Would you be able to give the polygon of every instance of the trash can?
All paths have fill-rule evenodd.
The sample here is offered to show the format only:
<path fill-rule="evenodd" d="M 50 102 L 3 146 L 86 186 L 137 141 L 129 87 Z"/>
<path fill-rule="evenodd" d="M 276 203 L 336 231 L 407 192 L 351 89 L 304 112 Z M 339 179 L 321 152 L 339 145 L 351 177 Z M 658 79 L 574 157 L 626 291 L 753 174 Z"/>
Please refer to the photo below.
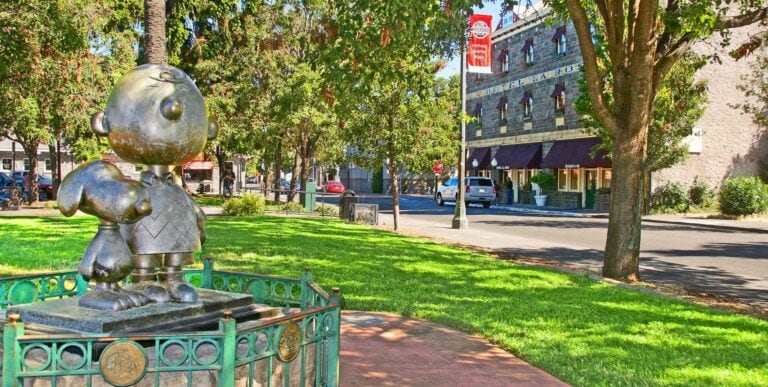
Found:
<path fill-rule="evenodd" d="M 316 186 L 314 182 L 307 182 L 305 185 L 305 190 L 303 203 L 305 210 L 310 213 L 313 213 L 315 209 L 316 199 Z"/>
<path fill-rule="evenodd" d="M 340 218 L 348 221 L 352 220 L 352 216 L 354 208 L 354 204 L 358 203 L 358 198 L 353 190 L 345 190 L 340 199 L 340 203 L 339 214 Z"/>

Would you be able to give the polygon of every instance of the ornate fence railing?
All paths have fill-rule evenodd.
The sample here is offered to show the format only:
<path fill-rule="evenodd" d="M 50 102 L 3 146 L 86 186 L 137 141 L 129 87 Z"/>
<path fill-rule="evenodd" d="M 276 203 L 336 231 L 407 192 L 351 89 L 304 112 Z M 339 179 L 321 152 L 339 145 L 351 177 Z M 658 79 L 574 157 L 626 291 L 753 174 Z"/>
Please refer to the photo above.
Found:
<path fill-rule="evenodd" d="M 136 384 L 157 386 L 174 385 L 201 386 L 208 385 L 231 386 L 337 386 L 339 381 L 339 354 L 341 297 L 337 289 L 328 294 L 312 281 L 308 270 L 298 279 L 214 270 L 209 260 L 202 270 L 185 270 L 185 278 L 200 288 L 252 294 L 255 303 L 281 307 L 281 316 L 239 323 L 225 312 L 215 330 L 177 333 L 100 334 L 47 332 L 28 327 L 14 314 L 0 320 L 3 326 L 2 365 L 0 371 L 4 387 L 41 383 L 46 385 L 123 386 Z M 76 271 L 4 278 L 0 279 L 0 310 L 12 305 L 69 297 L 84 293 L 88 287 Z"/>

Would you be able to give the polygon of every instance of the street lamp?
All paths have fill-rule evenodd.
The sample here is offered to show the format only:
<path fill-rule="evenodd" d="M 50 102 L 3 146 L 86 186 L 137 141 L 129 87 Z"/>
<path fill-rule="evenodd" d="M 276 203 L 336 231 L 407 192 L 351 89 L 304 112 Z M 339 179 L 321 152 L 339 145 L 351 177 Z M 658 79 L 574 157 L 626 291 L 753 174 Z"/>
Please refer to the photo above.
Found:
<path fill-rule="evenodd" d="M 495 156 L 491 161 L 491 166 L 494 170 L 497 167 L 498 163 L 496 159 L 495 160 Z"/>
<path fill-rule="evenodd" d="M 477 175 L 477 169 L 479 165 L 477 159 L 473 159 L 472 164 L 475 174 L 476 177 Z"/>

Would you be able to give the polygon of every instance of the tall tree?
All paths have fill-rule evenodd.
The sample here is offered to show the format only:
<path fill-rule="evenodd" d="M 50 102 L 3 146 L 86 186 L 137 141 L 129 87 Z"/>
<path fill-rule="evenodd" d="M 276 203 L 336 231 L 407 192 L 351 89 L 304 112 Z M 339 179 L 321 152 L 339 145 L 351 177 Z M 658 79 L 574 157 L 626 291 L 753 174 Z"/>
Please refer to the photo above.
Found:
<path fill-rule="evenodd" d="M 613 163 L 614 178 L 603 270 L 603 275 L 612 278 L 638 280 L 643 188 L 643 172 L 646 168 L 648 136 L 654 102 L 663 81 L 675 63 L 688 52 L 692 44 L 713 33 L 758 22 L 765 19 L 768 12 L 763 1 L 743 0 L 724 1 L 716 0 L 683 1 L 675 0 L 600 0 L 596 1 L 566 0 L 546 0 L 558 14 L 573 21 L 579 40 L 587 86 L 596 118 L 613 139 Z M 606 54 L 604 58 L 599 56 L 591 36 L 592 26 L 605 36 Z M 613 80 L 609 98 L 602 85 L 609 76 Z"/>
<path fill-rule="evenodd" d="M 456 146 L 456 106 L 454 97 L 456 90 L 446 90 L 447 82 L 440 83 L 436 86 L 434 82 L 434 75 L 422 65 L 414 63 L 408 66 L 412 71 L 411 76 L 403 79 L 393 79 L 382 76 L 373 78 L 367 95 L 349 102 L 348 114 L 345 118 L 345 138 L 349 138 L 354 151 L 352 155 L 354 163 L 374 169 L 387 168 L 390 179 L 395 231 L 399 226 L 399 211 L 400 177 L 402 171 L 424 172 L 429 166 L 435 153 L 441 151 L 443 144 L 447 143 Z"/>
<path fill-rule="evenodd" d="M 82 105 L 75 102 L 83 100 L 84 94 L 104 92 L 103 85 L 83 80 L 101 69 L 90 66 L 97 61 L 91 50 L 100 44 L 94 39 L 100 35 L 98 30 L 107 11 L 103 2 L 71 1 L 10 1 L 0 14 L 0 101 L 5 108 L 0 111 L 0 135 L 21 143 L 30 162 L 30 172 L 27 179 L 30 188 L 28 197 L 31 202 L 37 201 L 38 188 L 37 183 L 38 148 L 41 143 L 51 144 L 69 127 L 79 122 L 87 122 L 88 104 Z"/>

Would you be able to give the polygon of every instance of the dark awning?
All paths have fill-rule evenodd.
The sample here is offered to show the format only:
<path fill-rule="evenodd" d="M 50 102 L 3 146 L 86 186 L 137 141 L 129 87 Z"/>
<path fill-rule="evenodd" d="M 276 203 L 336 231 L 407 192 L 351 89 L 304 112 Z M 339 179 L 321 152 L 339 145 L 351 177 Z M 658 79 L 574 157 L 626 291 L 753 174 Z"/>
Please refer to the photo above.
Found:
<path fill-rule="evenodd" d="M 521 50 L 521 52 L 526 52 L 533 44 L 533 39 L 527 39 L 524 44 Z"/>
<path fill-rule="evenodd" d="M 542 143 L 528 143 L 526 144 L 518 144 L 501 146 L 497 151 L 495 157 L 497 161 L 497 165 L 499 169 L 539 169 L 542 158 Z"/>
<path fill-rule="evenodd" d="M 468 158 L 466 162 L 466 168 L 474 168 L 472 165 L 473 160 L 478 160 L 478 165 L 477 169 L 488 169 L 490 162 L 490 156 L 491 152 L 489 147 L 482 147 L 473 149 Z"/>
<path fill-rule="evenodd" d="M 552 39 L 552 42 L 557 42 L 563 34 L 564 36 L 566 32 L 566 26 L 564 25 L 561 26 L 556 28 L 555 33 Z"/>
<path fill-rule="evenodd" d="M 532 98 L 532 91 L 528 90 L 526 90 L 523 95 L 523 96 L 520 101 L 520 104 L 524 104 L 529 100 Z"/>
<path fill-rule="evenodd" d="M 563 83 L 559 83 L 557 84 L 556 84 L 554 89 L 550 96 L 553 98 L 557 98 L 560 94 L 562 92 L 565 90 L 565 86 Z"/>
<path fill-rule="evenodd" d="M 500 98 L 498 103 L 497 105 L 497 109 L 502 109 L 500 108 L 506 107 L 507 103 L 507 97 L 505 96 Z"/>
<path fill-rule="evenodd" d="M 548 154 L 541 162 L 541 168 L 593 168 L 598 167 L 611 168 L 611 162 L 607 157 L 605 151 L 597 151 L 594 158 L 590 156 L 592 149 L 601 143 L 600 138 L 584 138 L 580 139 L 555 141 Z"/>

